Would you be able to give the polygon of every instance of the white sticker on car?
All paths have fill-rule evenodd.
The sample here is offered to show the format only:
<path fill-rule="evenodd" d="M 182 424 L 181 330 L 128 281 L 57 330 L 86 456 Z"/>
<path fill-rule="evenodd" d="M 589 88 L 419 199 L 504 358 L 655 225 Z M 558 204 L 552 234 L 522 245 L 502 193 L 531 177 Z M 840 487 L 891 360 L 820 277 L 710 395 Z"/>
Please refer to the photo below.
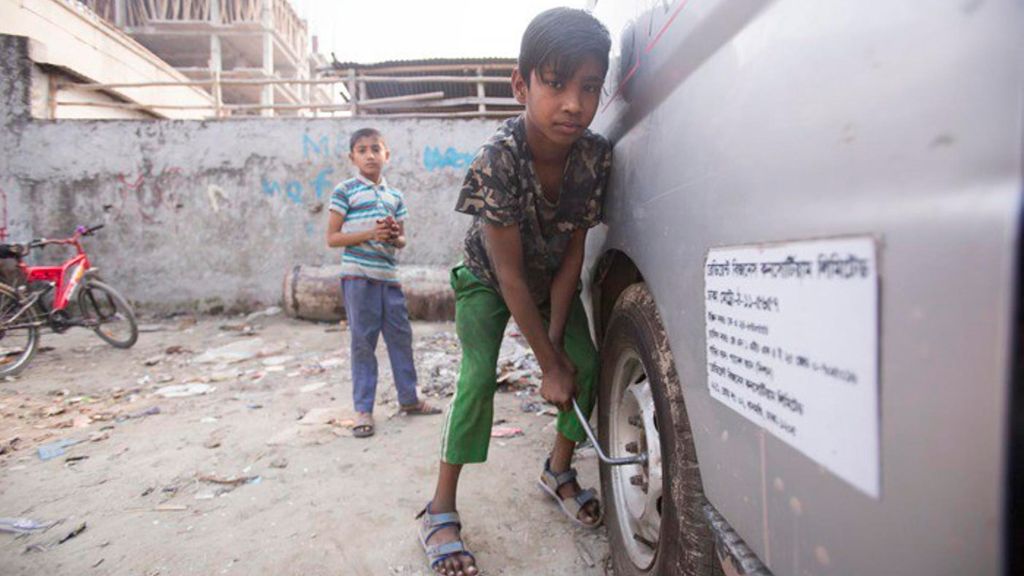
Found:
<path fill-rule="evenodd" d="M 879 309 L 878 280 L 875 241 L 867 237 L 794 242 L 769 245 L 710 249 L 705 264 L 705 314 L 708 387 L 713 397 L 874 498 L 880 495 L 879 462 L 878 335 Z"/>

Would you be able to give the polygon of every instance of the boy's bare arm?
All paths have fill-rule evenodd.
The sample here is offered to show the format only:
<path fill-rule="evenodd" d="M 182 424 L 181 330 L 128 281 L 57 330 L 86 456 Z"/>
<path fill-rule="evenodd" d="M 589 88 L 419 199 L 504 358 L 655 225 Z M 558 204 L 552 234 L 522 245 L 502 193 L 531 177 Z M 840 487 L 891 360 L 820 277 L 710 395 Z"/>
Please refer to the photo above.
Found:
<path fill-rule="evenodd" d="M 570 409 L 575 385 L 571 367 L 555 349 L 546 333 L 540 312 L 530 295 L 525 276 L 519 227 L 515 226 L 499 226 L 484 224 L 483 231 L 486 247 L 494 268 L 504 301 L 537 358 L 543 374 L 541 396 L 564 411 Z"/>
<path fill-rule="evenodd" d="M 330 211 L 326 237 L 328 247 L 336 248 L 350 246 L 360 244 L 370 240 L 387 241 L 389 234 L 388 228 L 382 224 L 378 224 L 376 228 L 367 231 L 346 233 L 341 231 L 342 226 L 344 222 L 344 216 L 336 212 Z"/>
<path fill-rule="evenodd" d="M 563 343 L 564 331 L 568 316 L 579 281 L 582 268 L 587 230 L 581 229 L 573 232 L 559 268 L 553 279 L 550 293 L 551 303 L 551 314 L 548 332 L 549 338 L 559 353 L 563 353 Z"/>

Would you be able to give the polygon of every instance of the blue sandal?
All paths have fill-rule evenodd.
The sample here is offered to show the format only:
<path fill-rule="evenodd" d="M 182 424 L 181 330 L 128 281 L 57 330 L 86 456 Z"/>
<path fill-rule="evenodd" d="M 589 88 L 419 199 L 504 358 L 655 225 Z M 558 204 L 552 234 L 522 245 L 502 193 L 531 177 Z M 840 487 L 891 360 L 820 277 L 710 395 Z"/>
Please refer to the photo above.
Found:
<path fill-rule="evenodd" d="M 461 532 L 462 526 L 458 512 L 453 512 L 434 514 L 430 512 L 430 501 L 417 515 L 417 519 L 424 518 L 419 530 L 420 542 L 430 564 L 431 570 L 436 571 L 436 566 L 454 555 L 465 555 L 473 559 L 475 565 L 476 559 L 474 555 L 467 550 L 461 539 L 437 545 L 429 545 L 428 542 L 432 536 L 445 527 L 454 526 Z"/>

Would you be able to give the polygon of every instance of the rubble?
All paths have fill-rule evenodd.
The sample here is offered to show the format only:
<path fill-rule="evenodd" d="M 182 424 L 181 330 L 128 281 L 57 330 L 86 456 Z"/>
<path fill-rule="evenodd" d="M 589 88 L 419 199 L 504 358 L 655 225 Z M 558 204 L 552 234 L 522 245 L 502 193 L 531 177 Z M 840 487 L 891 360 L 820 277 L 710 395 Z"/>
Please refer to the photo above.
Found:
<path fill-rule="evenodd" d="M 57 530 L 25 536 L 34 551 L 48 551 L 32 561 L 67 562 L 67 568 L 87 569 L 104 555 L 120 558 L 95 549 L 102 547 L 100 531 L 66 547 L 56 544 L 84 520 L 124 523 L 127 529 L 144 529 L 156 521 L 183 536 L 201 519 L 213 531 L 223 530 L 252 504 L 290 506 L 293 500 L 296 522 L 307 522 L 310 508 L 300 494 L 344 482 L 349 495 L 357 493 L 363 467 L 408 475 L 409 481 L 432 482 L 430 467 L 401 464 L 413 450 L 433 450 L 443 419 L 378 419 L 378 436 L 369 443 L 351 441 L 354 414 L 349 396 L 348 334 L 325 335 L 321 326 L 295 328 L 296 322 L 262 315 L 245 320 L 261 333 L 244 339 L 219 327 L 242 319 L 204 319 L 177 332 L 171 320 L 163 332 L 141 339 L 136 348 L 125 352 L 100 345 L 59 347 L 15 384 L 5 384 L 0 391 L 0 461 L 6 480 L 22 490 L 5 492 L 26 500 L 26 506 L 10 509 L 11 515 L 52 508 L 34 508 L 28 483 L 46 479 L 39 499 L 56 503 L 78 516 Z M 495 377 L 506 394 L 496 399 L 496 413 L 506 420 L 492 428 L 492 445 L 517 466 L 535 465 L 536 444 L 550 441 L 547 419 L 532 416 L 558 414 L 537 396 L 541 373 L 527 343 L 512 327 L 502 344 Z M 451 325 L 415 326 L 414 355 L 424 397 L 447 398 L 454 393 L 461 360 L 461 347 Z M 381 349 L 379 416 L 399 410 L 389 365 Z M 567 549 L 576 565 L 601 568 L 607 545 L 588 540 L 576 551 L 569 539 Z M 129 554 L 124 571 L 145 573 L 149 570 Z M 50 451 L 59 464 L 37 460 L 39 448 Z M 133 502 L 125 506 L 109 506 L 111 496 Z M 138 421 L 158 414 L 158 422 L 144 424 Z M 386 538 L 394 535 L 386 524 L 379 528 Z M 82 545 L 90 550 L 88 558 L 80 558 Z M 589 456 L 584 463 L 595 467 L 596 459 Z M 274 482 L 261 490 L 254 485 Z M 441 407 L 446 401 L 428 400 Z M 172 480 L 158 475 L 177 474 Z M 73 347 L 82 355 L 67 353 Z"/>

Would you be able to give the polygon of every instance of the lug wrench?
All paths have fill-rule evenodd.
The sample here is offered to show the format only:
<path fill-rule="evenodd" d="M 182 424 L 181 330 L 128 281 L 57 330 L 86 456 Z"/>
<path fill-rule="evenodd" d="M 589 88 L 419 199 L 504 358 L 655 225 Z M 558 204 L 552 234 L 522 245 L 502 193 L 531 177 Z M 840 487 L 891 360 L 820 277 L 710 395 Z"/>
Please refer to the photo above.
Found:
<path fill-rule="evenodd" d="M 594 447 L 600 461 L 610 466 L 618 466 L 634 464 L 646 464 L 648 457 L 646 452 L 641 453 L 634 456 L 614 458 L 610 457 L 603 451 L 599 442 L 587 419 L 574 397 L 572 403 L 576 414 L 588 438 Z"/>

